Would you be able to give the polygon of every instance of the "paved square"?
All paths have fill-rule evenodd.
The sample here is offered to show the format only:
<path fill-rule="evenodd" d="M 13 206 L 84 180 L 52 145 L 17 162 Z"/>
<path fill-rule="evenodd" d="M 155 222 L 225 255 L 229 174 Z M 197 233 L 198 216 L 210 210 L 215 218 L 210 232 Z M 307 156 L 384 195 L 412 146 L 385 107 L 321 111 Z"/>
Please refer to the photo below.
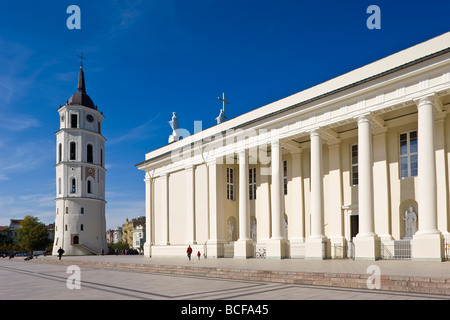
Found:
<path fill-rule="evenodd" d="M 410 294 L 380 291 L 376 290 L 362 290 L 338 288 L 333 288 L 251 281 L 218 279 L 191 276 L 156 274 L 146 272 L 117 270 L 84 267 L 80 267 L 80 274 L 81 288 L 69 290 L 67 286 L 67 279 L 73 275 L 67 272 L 67 266 L 55 264 L 45 264 L 22 261 L 16 258 L 14 260 L 0 259 L 0 280 L 1 284 L 0 299 L 5 300 L 26 300 L 30 299 L 45 300 L 137 300 L 141 299 L 172 300 L 267 300 L 358 300 L 375 299 L 379 300 L 412 299 L 450 299 L 448 296 Z"/>

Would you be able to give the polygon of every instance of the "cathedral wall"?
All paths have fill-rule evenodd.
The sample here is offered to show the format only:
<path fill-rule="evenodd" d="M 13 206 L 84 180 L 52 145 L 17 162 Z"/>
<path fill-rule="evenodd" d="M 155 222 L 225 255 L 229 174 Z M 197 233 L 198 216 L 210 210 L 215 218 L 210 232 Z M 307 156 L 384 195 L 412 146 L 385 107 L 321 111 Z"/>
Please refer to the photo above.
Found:
<path fill-rule="evenodd" d="M 165 198 L 166 200 L 165 187 L 165 181 L 166 177 L 165 176 L 159 177 L 155 179 L 154 186 L 154 228 L 155 232 L 154 237 L 155 241 L 155 245 L 166 242 L 166 235 L 167 229 L 165 220 L 166 216 L 166 205 Z"/>
<path fill-rule="evenodd" d="M 208 202 L 207 179 L 206 165 L 201 165 L 196 167 L 195 172 L 195 225 L 196 241 L 200 244 L 204 244 L 208 239 L 208 227 L 209 229 L 208 220 Z"/>
<path fill-rule="evenodd" d="M 271 168 L 267 166 L 259 165 L 256 171 L 256 200 L 254 200 L 254 214 L 253 214 L 256 219 L 256 229 L 257 241 L 263 243 L 270 239 L 271 235 L 271 213 L 270 190 L 271 176 L 267 172 Z"/>
<path fill-rule="evenodd" d="M 180 244 L 184 244 L 188 240 L 187 237 L 187 198 L 190 193 L 186 189 L 186 175 L 184 169 L 170 174 L 169 179 L 169 241 L 171 245 Z"/>
<path fill-rule="evenodd" d="M 390 128 L 387 134 L 387 140 L 390 174 L 390 185 L 389 185 L 391 205 L 391 212 L 392 236 L 396 239 L 400 239 L 404 236 L 402 233 L 404 221 L 403 221 L 401 216 L 405 212 L 400 212 L 402 202 L 409 200 L 414 200 L 418 199 L 417 181 L 419 177 L 401 178 L 399 159 L 399 137 L 401 133 L 417 130 L 417 121 L 408 123 Z M 416 205 L 414 209 L 420 220 L 420 214 Z"/>
<path fill-rule="evenodd" d="M 223 209 L 223 220 L 225 223 L 221 226 L 223 234 L 225 235 L 224 241 L 229 243 L 229 235 L 228 224 L 229 220 L 234 225 L 234 229 L 232 233 L 232 237 L 231 241 L 235 241 L 239 239 L 239 173 L 239 166 L 237 163 L 236 158 L 233 164 L 221 164 L 222 169 L 221 171 L 222 175 L 223 187 L 222 191 L 218 196 L 222 197 Z M 230 168 L 234 170 L 233 186 L 234 190 L 233 193 L 234 194 L 232 199 L 227 199 L 227 168 Z M 248 171 L 246 174 L 248 175 Z"/>
<path fill-rule="evenodd" d="M 450 118 L 448 115 L 441 124 L 442 128 L 442 132 L 438 133 L 443 136 L 439 145 L 439 150 L 437 156 L 438 161 L 440 161 L 440 170 L 437 174 L 438 179 L 438 185 L 440 184 L 445 185 L 445 189 L 438 188 L 438 229 L 443 233 L 446 238 L 450 241 L 450 219 L 449 178 L 450 172 L 449 168 L 450 154 L 450 139 L 448 138 L 450 133 Z"/>

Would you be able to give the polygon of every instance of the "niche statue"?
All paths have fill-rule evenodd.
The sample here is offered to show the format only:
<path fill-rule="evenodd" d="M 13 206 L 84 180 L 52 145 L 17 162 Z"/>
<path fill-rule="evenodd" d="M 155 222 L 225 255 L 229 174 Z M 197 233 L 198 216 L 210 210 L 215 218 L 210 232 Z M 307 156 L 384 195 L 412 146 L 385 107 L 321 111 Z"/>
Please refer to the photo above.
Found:
<path fill-rule="evenodd" d="M 413 208 L 411 205 L 408 209 L 408 212 L 406 212 L 404 217 L 401 218 L 405 221 L 406 232 L 405 239 L 412 239 L 412 238 L 416 231 L 416 226 L 417 216 L 415 212 L 414 213 Z"/>

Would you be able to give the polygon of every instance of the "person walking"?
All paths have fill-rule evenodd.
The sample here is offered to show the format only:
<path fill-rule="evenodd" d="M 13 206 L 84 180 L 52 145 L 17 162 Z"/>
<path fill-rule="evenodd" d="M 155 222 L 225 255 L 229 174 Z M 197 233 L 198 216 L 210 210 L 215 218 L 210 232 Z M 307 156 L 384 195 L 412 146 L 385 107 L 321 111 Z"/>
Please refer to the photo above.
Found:
<path fill-rule="evenodd" d="M 198 260 L 200 260 L 201 255 L 199 250 L 197 254 Z"/>
<path fill-rule="evenodd" d="M 57 252 L 59 257 L 59 260 L 61 260 L 61 258 L 65 251 L 60 247 Z"/>
<path fill-rule="evenodd" d="M 187 249 L 186 253 L 187 251 L 187 255 L 189 259 L 190 261 L 191 259 L 192 249 L 189 244 Z"/>

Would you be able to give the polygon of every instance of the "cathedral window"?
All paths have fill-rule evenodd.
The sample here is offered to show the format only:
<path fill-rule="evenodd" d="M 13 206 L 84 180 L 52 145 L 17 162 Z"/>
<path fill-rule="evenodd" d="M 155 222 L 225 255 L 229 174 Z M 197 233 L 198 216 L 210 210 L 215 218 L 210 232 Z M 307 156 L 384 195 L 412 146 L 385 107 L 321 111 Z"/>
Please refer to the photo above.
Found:
<path fill-rule="evenodd" d="M 59 164 L 62 160 L 62 146 L 61 142 L 58 146 L 58 162 Z"/>
<path fill-rule="evenodd" d="M 76 180 L 77 179 L 73 178 L 71 180 L 71 193 L 76 193 Z"/>
<path fill-rule="evenodd" d="M 70 160 L 76 160 L 76 144 L 75 142 L 71 142 L 70 145 Z"/>
<path fill-rule="evenodd" d="M 351 146 L 351 185 L 353 186 L 358 185 L 358 145 L 356 144 L 352 145 Z"/>
<path fill-rule="evenodd" d="M 80 230 L 83 231 L 84 229 L 84 227 L 82 223 L 80 226 Z"/>
<path fill-rule="evenodd" d="M 227 199 L 230 200 L 234 200 L 234 169 L 232 168 L 227 168 Z"/>
<path fill-rule="evenodd" d="M 252 200 L 256 200 L 256 168 L 250 168 L 249 171 L 249 199 Z"/>
<path fill-rule="evenodd" d="M 93 146 L 90 144 L 88 144 L 87 147 L 87 162 L 89 163 L 93 163 Z"/>
<path fill-rule="evenodd" d="M 61 189 L 61 178 L 59 178 L 58 181 L 58 194 L 60 195 L 62 190 Z"/>
<path fill-rule="evenodd" d="M 413 131 L 400 134 L 400 172 L 401 178 L 413 177 L 418 175 L 418 160 L 417 137 L 417 131 Z"/>

